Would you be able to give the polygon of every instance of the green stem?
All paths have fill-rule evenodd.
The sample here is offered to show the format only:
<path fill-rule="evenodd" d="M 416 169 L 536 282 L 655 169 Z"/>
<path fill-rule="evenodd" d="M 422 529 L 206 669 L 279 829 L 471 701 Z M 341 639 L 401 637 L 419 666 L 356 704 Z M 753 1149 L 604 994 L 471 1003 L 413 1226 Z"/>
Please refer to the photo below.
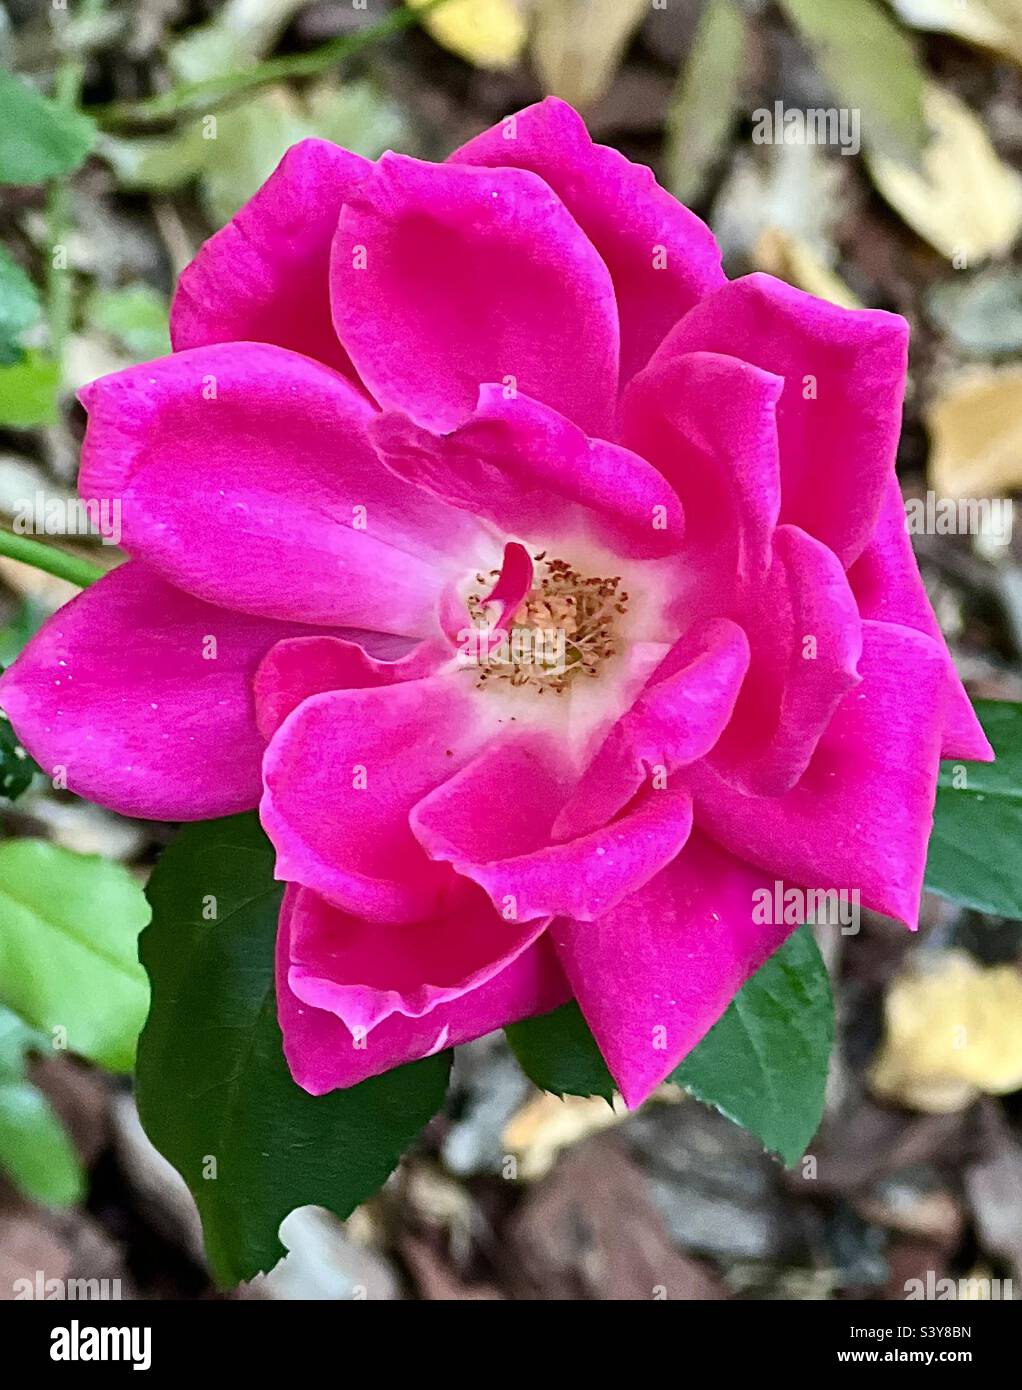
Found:
<path fill-rule="evenodd" d="M 404 5 L 378 22 L 355 33 L 335 39 L 305 53 L 284 55 L 214 77 L 180 85 L 158 95 L 138 101 L 118 102 L 87 108 L 88 113 L 104 128 L 159 122 L 182 113 L 205 114 L 260 87 L 291 78 L 317 75 L 380 41 L 418 24 L 432 11 L 448 0 L 430 0 L 416 10 Z"/>
<path fill-rule="evenodd" d="M 82 588 L 86 587 L 104 575 L 104 570 L 82 558 L 36 540 L 0 529 L 0 555 L 11 558 L 63 579 Z"/>
<path fill-rule="evenodd" d="M 46 302 L 51 354 L 58 364 L 62 364 L 66 342 L 73 324 L 73 274 L 68 266 L 61 268 L 55 264 L 56 248 L 65 247 L 71 231 L 71 201 L 69 185 L 65 177 L 54 181 L 49 188 L 46 213 L 50 257 L 46 275 Z M 85 62 L 79 57 L 67 52 L 56 70 L 53 94 L 56 102 L 69 109 L 77 108 L 85 75 Z M 103 10 L 106 0 L 82 0 L 81 13 L 84 18 L 91 18 Z M 61 30 L 57 36 L 63 43 L 64 36 Z"/>

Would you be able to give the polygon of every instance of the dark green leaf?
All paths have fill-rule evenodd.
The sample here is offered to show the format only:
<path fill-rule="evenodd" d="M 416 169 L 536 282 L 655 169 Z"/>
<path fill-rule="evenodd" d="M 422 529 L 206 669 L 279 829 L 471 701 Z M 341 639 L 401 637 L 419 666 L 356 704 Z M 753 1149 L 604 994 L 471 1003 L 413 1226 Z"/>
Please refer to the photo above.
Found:
<path fill-rule="evenodd" d="M 188 826 L 164 854 L 149 884 L 154 921 L 141 938 L 141 955 L 152 984 L 152 1008 L 140 1042 L 137 1075 L 139 1111 L 150 1138 L 187 1181 L 200 1210 L 211 1267 L 221 1285 L 233 1285 L 273 1266 L 284 1252 L 278 1236 L 280 1223 L 296 1207 L 319 1204 L 344 1218 L 382 1185 L 405 1149 L 443 1102 L 450 1056 L 442 1053 L 339 1092 L 313 1098 L 292 1081 L 283 1055 L 273 987 L 274 944 L 282 886 L 273 879 L 274 854 L 253 815 Z"/>
<path fill-rule="evenodd" d="M 36 765 L 19 743 L 8 720 L 0 713 L 0 798 L 6 798 L 12 801 L 16 799 L 29 787 L 36 770 Z"/>
<path fill-rule="evenodd" d="M 40 1050 L 44 1040 L 8 1009 L 0 1007 L 0 1168 L 29 1200 L 58 1205 L 71 1204 L 80 1199 L 84 1189 L 84 1177 L 74 1146 L 43 1094 L 26 1077 L 26 1058 L 29 1051 Z"/>
<path fill-rule="evenodd" d="M 833 1034 L 833 1009 L 828 976 L 809 927 L 800 927 L 745 985 L 719 1021 L 669 1078 L 755 1134 L 768 1150 L 779 1153 L 788 1165 L 798 1160 L 819 1124 Z M 509 1041 L 525 1071 L 536 1084 L 554 1093 L 611 1096 L 615 1087 L 577 1005 L 571 1002 L 551 1014 L 517 1024 L 507 1030 Z"/>
<path fill-rule="evenodd" d="M 1022 919 L 1022 703 L 982 701 L 976 703 L 977 713 L 998 758 L 993 764 L 946 762 L 941 766 L 926 874 L 926 886 L 934 892 L 985 913 Z"/>
<path fill-rule="evenodd" d="M 31 1024 L 49 1034 L 59 1029 L 67 1048 L 116 1071 L 131 1070 L 136 1040 L 146 1012 L 147 982 L 136 955 L 136 940 L 150 913 L 144 895 L 127 868 L 94 856 L 82 855 L 43 840 L 21 839 L 0 842 L 0 997 Z"/>
<path fill-rule="evenodd" d="M 821 1120 L 834 1026 L 833 1005 L 828 975 L 809 926 L 800 927 L 746 984 L 712 1030 L 669 1078 L 756 1135 L 767 1149 L 778 1154 L 789 1167 L 802 1156 Z"/>
<path fill-rule="evenodd" d="M 576 1002 L 571 1001 L 553 1012 L 512 1025 L 505 1030 L 509 1043 L 524 1071 L 537 1086 L 558 1095 L 601 1096 L 610 1101 L 617 1088 Z"/>
<path fill-rule="evenodd" d="M 95 124 L 80 112 L 66 108 L 45 98 L 31 85 L 11 73 L 0 70 L 0 131 L 4 132 L 0 146 L 0 184 L 33 185 L 73 171 L 83 163 L 92 147 L 96 134 Z"/>

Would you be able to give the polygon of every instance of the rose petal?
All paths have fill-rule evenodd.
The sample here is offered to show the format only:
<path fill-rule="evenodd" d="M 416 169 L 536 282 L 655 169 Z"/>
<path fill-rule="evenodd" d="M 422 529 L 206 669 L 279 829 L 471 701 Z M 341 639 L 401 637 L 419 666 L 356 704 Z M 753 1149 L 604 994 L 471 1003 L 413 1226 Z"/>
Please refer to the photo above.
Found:
<path fill-rule="evenodd" d="M 738 700 L 733 719 L 710 757 L 711 764 L 734 785 L 753 795 L 778 796 L 798 782 L 839 704 L 859 682 L 858 665 L 862 649 L 862 622 L 845 573 L 834 552 L 795 526 L 780 526 L 774 536 L 775 563 L 770 577 L 745 624 L 752 651 L 748 676 Z"/>
<path fill-rule="evenodd" d="M 617 554 L 649 558 L 670 554 L 679 548 L 685 528 L 677 495 L 659 471 L 636 454 L 611 443 L 588 439 L 583 431 L 555 411 L 521 394 L 511 397 L 499 386 L 483 385 L 474 416 L 464 425 L 449 434 L 437 434 L 420 427 L 403 414 L 385 414 L 372 424 L 371 435 L 382 460 L 400 476 L 445 502 L 491 522 L 506 533 L 545 541 L 588 533 Z"/>
<path fill-rule="evenodd" d="M 642 368 L 668 331 L 696 302 L 725 283 L 720 251 L 708 227 L 657 183 L 649 167 L 631 162 L 616 150 L 593 143 L 580 116 L 564 102 L 551 97 L 506 119 L 461 147 L 450 158 L 452 162 L 496 168 L 511 166 L 531 170 L 542 178 L 562 200 L 603 259 L 611 275 L 621 320 L 621 371 L 623 384 Z"/>
<path fill-rule="evenodd" d="M 907 530 L 904 503 L 896 477 L 891 474 L 880 518 L 868 545 L 849 572 L 849 579 L 863 617 L 907 626 L 926 633 L 946 652 L 948 680 L 948 704 L 941 757 L 992 762 L 994 755 L 956 670 L 923 584 Z"/>
<path fill-rule="evenodd" d="M 277 1005 L 286 1058 L 295 1082 L 314 1095 L 349 1086 L 392 1068 L 476 1038 L 525 1017 L 548 1012 L 565 1001 L 569 993 L 551 947 L 545 935 L 493 978 L 450 1003 L 441 1003 L 419 1019 L 396 1013 L 377 1025 L 367 1036 L 354 1035 L 336 1014 L 301 1003 L 288 984 L 292 907 L 297 889 L 289 888 L 285 895 L 277 946 Z"/>
<path fill-rule="evenodd" d="M 689 353 L 674 357 L 657 356 L 626 390 L 622 403 L 622 440 L 656 466 L 680 498 L 687 522 L 686 562 L 699 578 L 692 586 L 690 610 L 721 612 L 733 591 L 756 590 L 770 569 L 772 538 L 780 510 L 780 469 L 776 406 L 783 387 L 782 379 L 736 359 L 709 353 Z"/>
<path fill-rule="evenodd" d="M 554 840 L 577 838 L 604 825 L 655 778 L 662 777 L 661 788 L 674 771 L 708 754 L 728 724 L 749 663 L 749 643 L 742 629 L 728 619 L 695 625 L 669 652 L 634 703 L 613 726 L 552 826 Z"/>
<path fill-rule="evenodd" d="M 932 640 L 911 629 L 867 620 L 863 625 L 862 684 L 844 698 L 801 781 L 781 798 L 745 796 L 722 780 L 705 762 L 691 766 L 687 776 L 696 800 L 696 822 L 729 850 L 794 885 L 859 890 L 864 906 L 916 926 L 935 796 L 941 731 L 946 699 L 946 668 L 942 652 Z"/>
<path fill-rule="evenodd" d="M 307 139 L 291 147 L 268 180 L 225 227 L 215 233 L 181 274 L 171 310 L 171 338 L 176 351 L 230 341 L 259 341 L 298 351 L 354 376 L 354 371 L 334 332 L 329 301 L 329 267 L 330 249 L 342 203 L 369 172 L 371 165 L 360 157 L 321 139 Z"/>
<path fill-rule="evenodd" d="M 353 1034 L 360 1029 L 366 1034 L 395 1014 L 417 1019 L 471 992 L 499 974 L 531 946 L 545 930 L 548 922 L 540 918 L 523 926 L 499 916 L 484 893 L 477 891 L 465 897 L 455 912 L 433 921 L 402 925 L 369 922 L 340 911 L 307 889 L 298 889 L 291 916 L 289 985 L 301 1002 L 336 1014 Z"/>
<path fill-rule="evenodd" d="M 422 920 L 436 915 L 457 886 L 451 867 L 430 861 L 414 839 L 407 820 L 411 806 L 471 758 L 491 731 L 479 718 L 479 704 L 456 676 L 445 675 L 374 688 L 340 690 L 312 696 L 290 714 L 272 738 L 264 760 L 265 791 L 260 809 L 262 822 L 277 851 L 277 878 L 306 885 L 346 911 L 375 920 L 398 922 Z"/>
<path fill-rule="evenodd" d="M 687 315 L 658 350 L 656 362 L 694 351 L 729 354 L 784 378 L 785 387 L 777 408 L 782 480 L 781 520 L 801 527 L 828 545 L 847 566 L 862 552 L 874 528 L 897 449 L 907 365 L 908 324 L 899 316 L 876 310 L 847 310 L 812 296 L 764 274 L 754 274 L 735 281 L 706 298 Z"/>
<path fill-rule="evenodd" d="M 754 891 L 764 886 L 766 876 L 695 833 L 678 857 L 647 885 L 612 912 L 591 923 L 558 918 L 549 930 L 573 992 L 628 1107 L 638 1107 L 714 1025 L 739 989 L 794 928 L 790 926 L 760 925 L 753 922 Z"/>
<path fill-rule="evenodd" d="M 296 626 L 213 607 L 174 588 L 136 562 L 111 571 L 51 617 L 0 681 L 0 700 L 27 749 L 50 777 L 64 767 L 69 789 L 125 815 L 172 821 L 206 819 L 250 809 L 258 803 L 263 742 L 255 723 L 251 682 L 261 659 L 273 644 L 296 633 Z"/>
<path fill-rule="evenodd" d="M 607 436 L 613 422 L 618 380 L 618 321 L 613 289 L 605 266 L 561 202 L 536 175 L 516 169 L 486 170 L 453 165 L 433 165 L 388 153 L 342 212 L 331 263 L 334 325 L 361 376 L 383 408 L 404 410 L 425 427 L 450 430 L 473 412 L 482 383 L 498 382 L 543 401 L 594 435 Z"/>
<path fill-rule="evenodd" d="M 431 858 L 450 862 L 458 873 L 482 885 L 503 917 L 524 922 L 565 912 L 586 921 L 606 913 L 647 881 L 677 854 L 691 830 L 691 804 L 686 793 L 665 790 L 651 793 L 613 824 L 568 842 L 551 843 L 551 827 L 570 787 L 552 750 L 533 740 L 495 743 L 415 806 L 411 814 L 412 830 Z"/>
<path fill-rule="evenodd" d="M 441 587 L 451 574 L 476 560 L 483 532 L 471 519 L 397 478 L 377 461 L 365 432 L 373 411 L 346 380 L 316 362 L 273 346 L 228 343 L 182 353 L 99 380 L 82 392 L 90 416 L 79 483 L 83 496 L 121 499 L 124 548 L 180 587 L 203 599 L 266 616 L 313 623 L 339 623 L 410 635 L 429 633 Z"/>

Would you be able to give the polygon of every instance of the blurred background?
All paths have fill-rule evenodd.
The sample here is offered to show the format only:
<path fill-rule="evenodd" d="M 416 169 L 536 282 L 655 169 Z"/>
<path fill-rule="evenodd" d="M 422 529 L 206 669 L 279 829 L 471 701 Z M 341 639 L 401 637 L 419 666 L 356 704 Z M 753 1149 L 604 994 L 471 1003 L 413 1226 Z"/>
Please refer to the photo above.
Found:
<path fill-rule="evenodd" d="M 16 143 L 9 73 L 22 74 L 69 113 L 46 164 L 4 170 L 0 196 L 0 525 L 9 532 L 19 511 L 72 495 L 84 418 L 73 392 L 92 378 L 168 351 L 167 306 L 179 270 L 262 182 L 291 142 L 315 133 L 373 158 L 387 148 L 439 159 L 479 130 L 550 91 L 581 108 L 595 137 L 652 166 L 662 182 L 713 225 L 732 276 L 761 268 L 838 303 L 895 309 L 912 323 L 912 360 L 899 469 L 906 497 L 1009 497 L 1022 481 L 1022 0 L 450 0 L 417 16 L 381 0 L 5 0 L 0 5 L 0 171 Z M 902 1299 L 911 1278 L 1011 1278 L 1022 1296 L 1022 925 L 927 896 L 919 936 L 865 913 L 858 935 L 820 937 L 836 988 L 839 1034 L 824 1123 L 806 1162 L 787 1172 L 725 1118 L 674 1092 L 629 1118 L 598 1099 L 561 1101 L 531 1088 L 499 1036 L 460 1050 L 448 1105 L 382 1193 L 344 1225 L 310 1208 L 286 1222 L 287 1261 L 231 1298 L 648 1299 L 659 1284 L 689 1298 Z M 0 1007 L 0 1299 L 23 1277 L 118 1279 L 124 1298 L 213 1298 L 194 1209 L 183 1184 L 142 1135 L 126 1077 L 55 1049 L 11 1010 Z M 11 883 L 29 867 L 69 921 L 81 910 L 145 914 L 139 889 L 174 827 L 124 820 L 50 786 L 0 720 L 0 1001 L 4 1001 L 5 930 L 17 908 Z M 982 526 L 967 535 L 918 534 L 916 548 L 937 612 L 974 697 L 1022 699 L 1022 540 Z M 43 619 L 77 591 L 63 580 L 0 557 L 0 664 L 8 664 Z M 780 112 L 843 112 L 827 144 L 762 138 Z M 120 557 L 95 536 L 52 540 L 106 568 Z M 955 1029 L 968 1024 L 970 1047 L 955 1046 Z"/>

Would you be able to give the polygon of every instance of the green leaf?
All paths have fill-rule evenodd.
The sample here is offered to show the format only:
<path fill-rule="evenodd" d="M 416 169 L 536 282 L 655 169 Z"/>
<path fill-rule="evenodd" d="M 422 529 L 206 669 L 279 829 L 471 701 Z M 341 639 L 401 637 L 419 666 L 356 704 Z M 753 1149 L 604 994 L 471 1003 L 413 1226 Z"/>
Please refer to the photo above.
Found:
<path fill-rule="evenodd" d="M 161 858 L 148 887 L 154 920 L 141 939 L 141 956 L 152 983 L 152 1007 L 139 1047 L 137 1088 L 140 1117 L 152 1141 L 183 1175 L 199 1207 L 211 1266 L 220 1285 L 230 1286 L 271 1268 L 285 1251 L 278 1237 L 280 1222 L 295 1208 L 310 1204 L 326 1207 L 343 1219 L 383 1184 L 404 1150 L 443 1102 L 450 1065 L 449 1054 L 439 1054 L 331 1094 L 313 1098 L 293 1082 L 284 1059 L 274 993 L 273 956 L 282 885 L 273 881 L 274 854 L 254 814 L 188 826 Z"/>
<path fill-rule="evenodd" d="M 87 304 L 85 315 L 87 322 L 109 336 L 136 361 L 143 362 L 171 353 L 166 300 L 160 293 L 142 282 L 114 291 L 96 291 Z"/>
<path fill-rule="evenodd" d="M 0 426 L 24 429 L 55 423 L 56 418 L 57 398 L 60 376 L 58 364 L 35 351 L 29 351 L 22 360 L 12 365 L 0 366 Z"/>
<path fill-rule="evenodd" d="M 74 1204 L 84 1193 L 84 1176 L 73 1144 L 42 1092 L 26 1078 L 26 1057 L 31 1050 L 40 1050 L 43 1040 L 10 1010 L 0 1007 L 0 1167 L 29 1200 L 56 1205 Z"/>
<path fill-rule="evenodd" d="M 929 137 L 923 108 L 924 78 L 912 42 L 877 0 L 781 0 L 782 6 L 813 52 L 838 103 L 861 112 L 861 132 L 863 141 L 882 154 L 916 164 Z"/>
<path fill-rule="evenodd" d="M 708 0 L 670 103 L 666 122 L 665 163 L 667 185 L 679 200 L 689 205 L 701 195 L 708 171 L 722 153 L 738 111 L 745 43 L 745 21 L 733 0 Z"/>
<path fill-rule="evenodd" d="M 601 1096 L 609 1101 L 617 1089 L 576 1001 L 572 1000 L 551 1013 L 510 1025 L 505 1030 L 508 1041 L 525 1073 L 540 1088 L 558 1095 Z"/>
<path fill-rule="evenodd" d="M 20 345 L 21 334 L 39 318 L 40 304 L 38 294 L 31 280 L 4 248 L 0 245 L 0 367 L 19 361 L 24 353 Z"/>
<path fill-rule="evenodd" d="M 142 890 L 126 868 L 94 856 L 82 855 L 41 840 L 21 839 L 0 842 L 0 997 L 32 1025 L 48 1034 L 62 1028 L 68 1048 L 115 1071 L 131 1071 L 136 1040 L 145 1016 L 148 991 L 145 976 L 136 956 L 137 935 L 149 919 L 149 908 Z"/>
<path fill-rule="evenodd" d="M 833 1039 L 833 1008 L 828 976 L 809 927 L 800 927 L 745 985 L 717 1023 L 668 1079 L 755 1134 L 768 1149 L 779 1154 L 788 1165 L 795 1163 L 816 1131 L 822 1112 L 829 1057 Z M 512 1047 L 528 1076 L 538 1085 L 557 1094 L 600 1095 L 610 1099 L 615 1086 L 576 1004 L 572 1002 L 548 1015 L 516 1024 L 506 1030 Z"/>
<path fill-rule="evenodd" d="M 13 801 L 25 791 L 31 783 L 36 769 L 36 765 L 18 741 L 12 727 L 6 717 L 0 714 L 0 797 Z"/>
<path fill-rule="evenodd" d="M 0 145 L 0 184 L 34 185 L 73 171 L 81 165 L 91 150 L 96 134 L 95 124 L 82 113 L 62 106 L 45 98 L 32 86 L 10 73 L 0 69 L 0 129 L 4 132 Z"/>
<path fill-rule="evenodd" d="M 715 1026 L 669 1078 L 757 1136 L 767 1149 L 780 1155 L 787 1167 L 797 1162 L 810 1142 L 822 1117 L 829 1060 L 834 1035 L 834 1016 L 829 977 L 809 926 L 799 927 L 747 983 Z"/>
<path fill-rule="evenodd" d="M 974 707 L 998 758 L 993 764 L 946 762 L 941 766 L 925 881 L 931 891 L 985 913 L 1022 920 L 1022 704 L 1003 701 L 978 701 Z"/>

